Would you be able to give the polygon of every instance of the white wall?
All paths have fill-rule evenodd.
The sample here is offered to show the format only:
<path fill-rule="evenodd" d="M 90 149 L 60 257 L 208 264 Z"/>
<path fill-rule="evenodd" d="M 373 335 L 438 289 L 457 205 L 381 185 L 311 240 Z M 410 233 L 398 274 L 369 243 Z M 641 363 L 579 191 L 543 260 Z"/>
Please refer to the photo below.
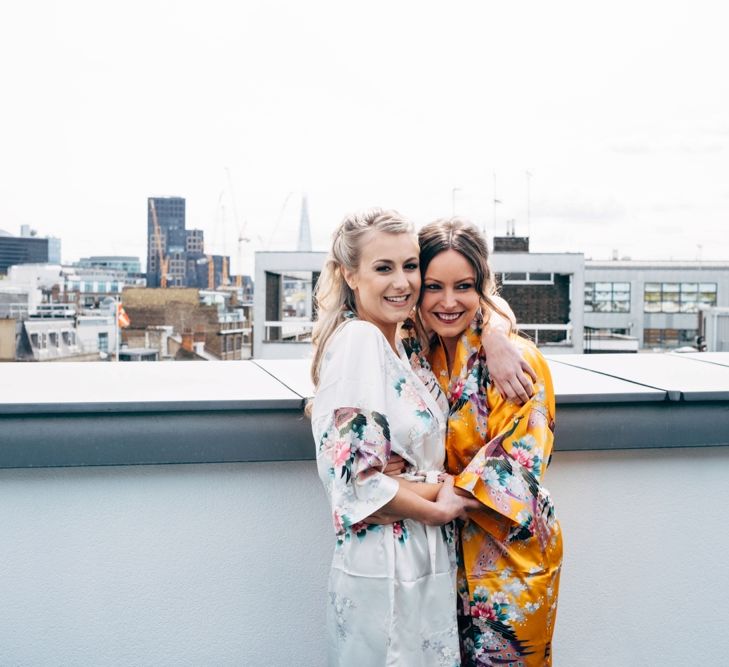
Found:
<path fill-rule="evenodd" d="M 325 499 L 312 462 L 22 470 L 0 470 L 0 665 L 178 665 L 319 666 L 323 664 L 322 631 L 326 578 L 333 540 Z M 724 509 L 729 507 L 729 448 L 556 453 L 548 479 L 565 532 L 565 558 L 554 654 L 557 667 L 660 667 L 721 664 L 729 650 L 725 621 L 729 616 L 729 583 L 724 564 L 729 548 Z"/>

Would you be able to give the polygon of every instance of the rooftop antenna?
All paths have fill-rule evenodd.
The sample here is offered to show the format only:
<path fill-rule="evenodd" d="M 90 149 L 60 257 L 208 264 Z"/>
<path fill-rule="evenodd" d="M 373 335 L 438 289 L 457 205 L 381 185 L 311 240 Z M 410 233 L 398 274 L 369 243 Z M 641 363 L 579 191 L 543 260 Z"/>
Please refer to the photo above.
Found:
<path fill-rule="evenodd" d="M 527 236 L 530 237 L 530 183 L 532 176 L 531 171 L 525 170 L 526 180 L 526 208 Z"/>
<path fill-rule="evenodd" d="M 454 187 L 451 189 L 452 217 L 456 217 L 456 193 L 461 191 L 461 188 L 457 187 Z"/>
<path fill-rule="evenodd" d="M 503 202 L 496 197 L 496 173 L 494 170 L 493 175 L 493 222 L 494 236 L 498 235 L 497 234 L 497 205 Z"/>
<path fill-rule="evenodd" d="M 281 223 L 288 203 L 293 193 L 294 192 L 289 191 L 286 196 L 280 211 L 278 218 L 274 227 L 271 235 L 266 245 L 266 250 L 269 250 L 272 241 L 276 234 Z"/>

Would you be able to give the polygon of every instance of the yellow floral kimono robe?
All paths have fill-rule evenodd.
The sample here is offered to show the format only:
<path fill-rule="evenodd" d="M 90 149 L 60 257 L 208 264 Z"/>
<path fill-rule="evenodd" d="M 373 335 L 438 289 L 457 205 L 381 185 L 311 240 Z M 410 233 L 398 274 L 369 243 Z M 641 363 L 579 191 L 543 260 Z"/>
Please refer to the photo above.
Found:
<path fill-rule="evenodd" d="M 506 665 L 532 667 L 551 665 L 551 641 L 555 621 L 562 554 L 562 537 L 549 494 L 541 483 L 552 453 L 555 401 L 550 372 L 545 359 L 532 343 L 516 336 L 512 339 L 539 377 L 533 398 L 523 406 L 503 400 L 489 381 L 479 322 L 475 321 L 460 339 L 449 378 L 444 349 L 437 343 L 430 352 L 428 360 L 450 407 L 446 440 L 446 469 L 456 477 L 456 486 L 466 490 L 483 503 L 485 510 L 473 512 L 460 531 L 458 585 L 459 602 L 458 615 L 463 666 Z"/>

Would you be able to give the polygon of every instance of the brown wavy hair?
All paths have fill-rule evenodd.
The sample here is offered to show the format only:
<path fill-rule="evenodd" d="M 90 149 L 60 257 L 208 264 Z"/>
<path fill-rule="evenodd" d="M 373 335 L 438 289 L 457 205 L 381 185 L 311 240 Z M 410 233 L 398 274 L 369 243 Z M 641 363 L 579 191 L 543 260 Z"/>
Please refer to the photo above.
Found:
<path fill-rule="evenodd" d="M 420 248 L 420 269 L 424 286 L 425 276 L 430 262 L 440 253 L 449 250 L 455 250 L 467 260 L 475 272 L 475 288 L 480 297 L 485 322 L 489 319 L 490 311 L 495 311 L 511 323 L 511 319 L 491 298 L 498 295 L 497 288 L 489 263 L 489 250 L 485 238 L 474 224 L 466 219 L 457 217 L 439 219 L 424 226 L 417 234 Z M 416 330 L 422 342 L 427 346 L 432 342 L 418 314 L 416 321 Z"/>

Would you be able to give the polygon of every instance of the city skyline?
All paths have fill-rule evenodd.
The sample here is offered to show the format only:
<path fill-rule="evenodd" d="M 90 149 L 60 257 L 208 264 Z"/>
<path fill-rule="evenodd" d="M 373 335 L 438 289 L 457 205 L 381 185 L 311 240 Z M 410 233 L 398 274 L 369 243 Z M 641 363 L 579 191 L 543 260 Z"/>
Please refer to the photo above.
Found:
<path fill-rule="evenodd" d="M 180 196 L 187 200 L 188 227 L 203 229 L 209 252 L 230 255 L 235 273 L 240 250 L 244 273 L 251 273 L 253 250 L 295 248 L 302 195 L 307 193 L 313 249 L 325 249 L 332 229 L 346 212 L 373 205 L 397 208 L 420 224 L 455 212 L 500 235 L 513 218 L 517 235 L 530 235 L 533 252 L 581 252 L 594 259 L 629 256 L 635 259 L 727 259 L 729 253 L 729 83 L 721 70 L 729 55 L 715 2 L 657 6 L 652 3 L 613 3 L 602 12 L 577 2 L 507 6 L 463 1 L 444 10 L 432 3 L 369 3 L 366 8 L 327 2 L 198 6 L 194 3 L 133 2 L 120 14 L 91 2 L 47 2 L 7 9 L 0 30 L 0 53 L 7 64 L 6 104 L 0 112 L 0 227 L 16 235 L 22 223 L 62 240 L 64 262 L 90 255 L 146 255 L 147 197 Z"/>

